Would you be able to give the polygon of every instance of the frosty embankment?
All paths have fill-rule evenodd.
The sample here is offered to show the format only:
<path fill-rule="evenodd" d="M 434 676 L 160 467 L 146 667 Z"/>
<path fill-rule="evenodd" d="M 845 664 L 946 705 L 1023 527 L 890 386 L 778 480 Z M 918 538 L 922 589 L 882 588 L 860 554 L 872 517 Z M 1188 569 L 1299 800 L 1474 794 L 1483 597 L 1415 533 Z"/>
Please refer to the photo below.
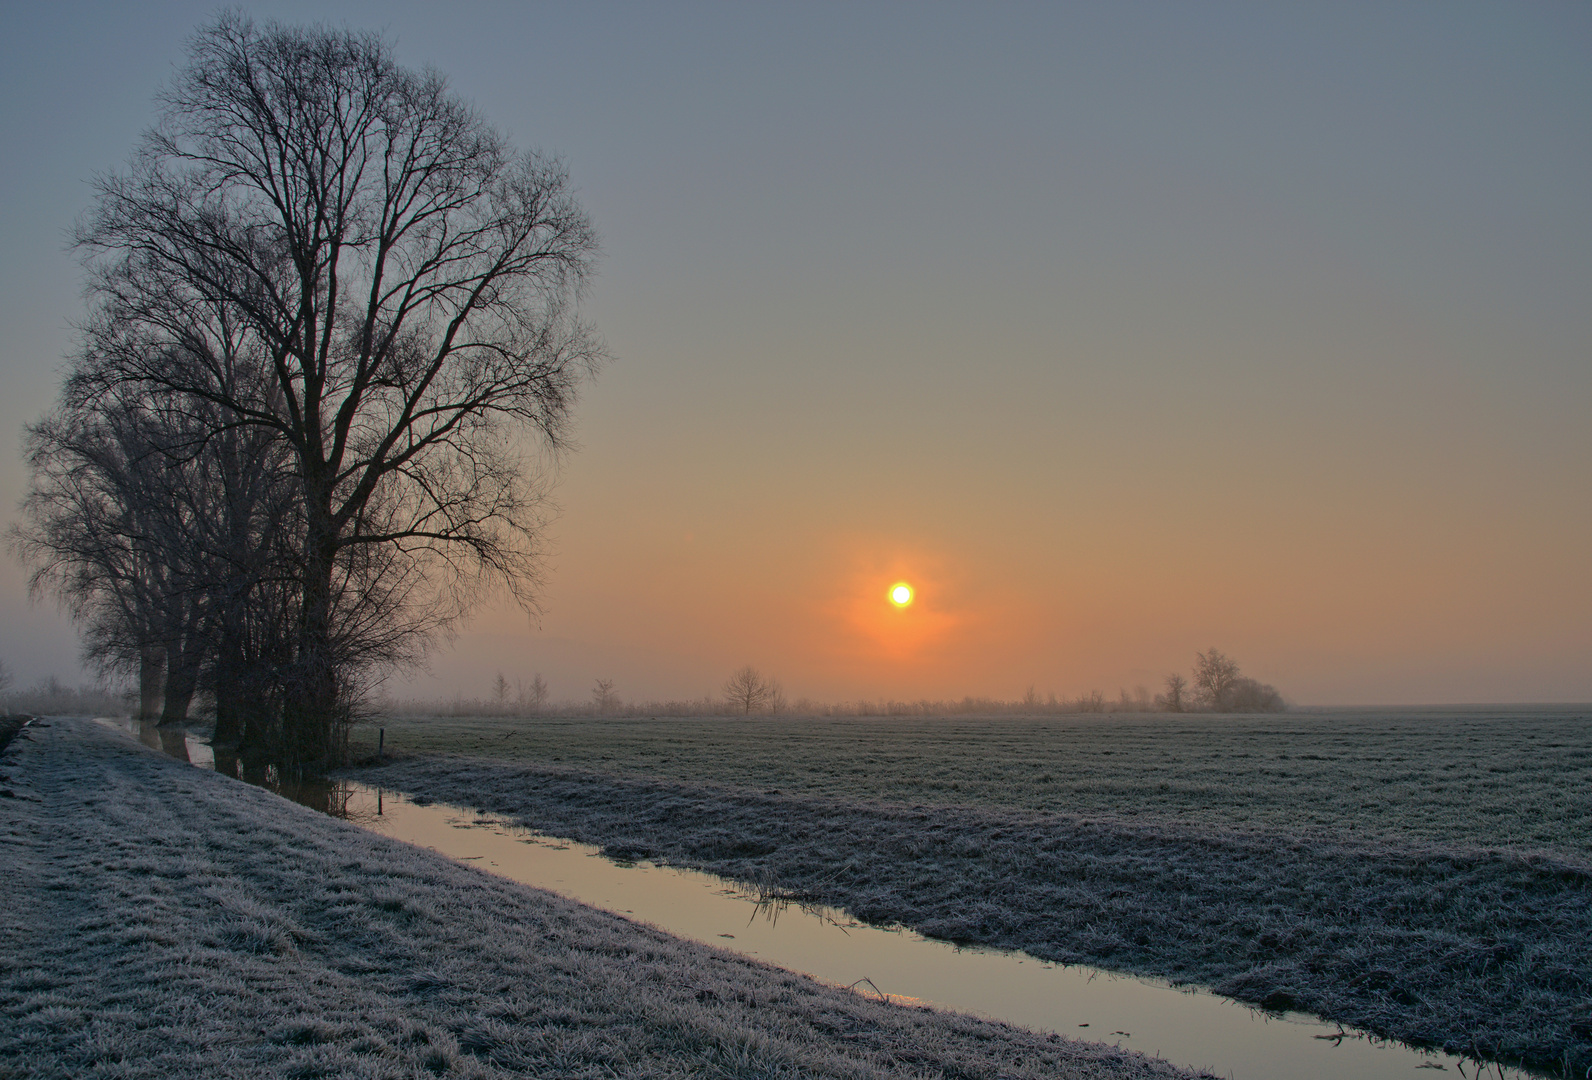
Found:
<path fill-rule="evenodd" d="M 185 766 L 85 721 L 52 720 L 27 728 L 0 756 L 0 888 L 0 1077 L 507 1076 L 1026 1076 L 1128 1078 L 1192 1075 L 1143 1056 L 954 1015 L 879 1003 L 508 882 L 329 818 L 219 775 Z"/>

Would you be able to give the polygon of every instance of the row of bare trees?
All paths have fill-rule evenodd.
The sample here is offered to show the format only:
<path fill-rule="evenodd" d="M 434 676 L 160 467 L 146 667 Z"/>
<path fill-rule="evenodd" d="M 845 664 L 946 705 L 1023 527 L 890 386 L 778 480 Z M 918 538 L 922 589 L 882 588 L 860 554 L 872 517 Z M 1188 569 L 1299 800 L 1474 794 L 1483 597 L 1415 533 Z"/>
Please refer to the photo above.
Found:
<path fill-rule="evenodd" d="M 150 713 L 163 677 L 162 718 L 182 719 L 198 687 L 215 694 L 219 739 L 266 751 L 291 764 L 334 760 L 361 689 L 384 670 L 413 659 L 492 586 L 534 605 L 547 470 L 562 445 L 575 391 L 602 353 L 574 306 L 595 257 L 596 238 L 557 161 L 516 153 L 435 75 L 397 67 L 384 40 L 346 30 L 262 27 L 228 13 L 195 36 L 187 67 L 162 95 L 160 117 L 126 170 L 99 180 L 97 204 L 76 231 L 90 277 L 91 309 L 57 409 L 28 432 L 32 487 L 13 545 L 35 567 L 34 587 L 57 597 L 80 622 L 88 655 L 105 668 L 139 673 Z"/>
<path fill-rule="evenodd" d="M 1110 705 L 1098 690 L 1069 703 L 1058 702 L 1053 694 L 1043 704 L 1032 685 L 1018 706 L 1030 710 L 1085 712 L 1164 710 L 1168 711 L 1281 712 L 1287 707 L 1277 689 L 1241 674 L 1238 663 L 1214 647 L 1207 652 L 1197 653 L 1192 682 L 1176 672 L 1165 678 L 1166 692 L 1152 699 L 1144 688 L 1133 699 L 1123 690 L 1120 701 Z M 749 664 L 737 669 L 722 687 L 729 707 L 745 715 L 764 711 L 781 712 L 787 704 L 780 682 L 766 677 Z M 1000 712 L 1012 707 L 1011 703 L 969 702 L 966 711 L 975 711 L 978 703 Z M 946 711 L 945 702 L 933 706 L 923 702 L 924 711 Z M 812 702 L 802 702 L 800 711 L 812 711 Z"/>
<path fill-rule="evenodd" d="M 29 524 L 12 535 L 16 546 L 36 568 L 34 587 L 55 594 L 79 621 L 88 658 L 104 669 L 138 672 L 141 716 L 182 720 L 202 680 L 216 696 L 219 739 L 239 741 L 246 726 L 253 740 L 268 735 L 244 721 L 256 703 L 270 701 L 274 687 L 255 685 L 257 672 L 280 670 L 287 646 L 289 553 L 281 545 L 294 531 L 286 455 L 256 428 L 207 426 L 217 415 L 201 403 L 180 404 L 172 395 L 137 394 L 124 385 L 109 393 L 85 393 L 71 385 L 57 412 L 29 429 L 26 450 L 33 481 L 24 508 Z M 80 361 L 75 377 L 90 365 Z"/>

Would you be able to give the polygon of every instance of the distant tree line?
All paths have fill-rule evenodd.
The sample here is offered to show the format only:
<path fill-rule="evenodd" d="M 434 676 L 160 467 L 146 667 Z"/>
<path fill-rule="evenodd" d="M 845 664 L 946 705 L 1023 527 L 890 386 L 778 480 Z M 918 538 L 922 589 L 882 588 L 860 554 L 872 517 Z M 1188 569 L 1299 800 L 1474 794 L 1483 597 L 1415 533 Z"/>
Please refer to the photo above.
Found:
<path fill-rule="evenodd" d="M 27 687 L 0 689 L 0 714 L 48 715 L 53 714 L 115 716 L 122 714 L 128 704 L 123 694 L 107 686 L 88 684 L 69 686 L 54 676 L 45 676 Z"/>
<path fill-rule="evenodd" d="M 1176 673 L 1165 677 L 1166 692 L 1152 696 L 1146 687 L 1120 691 L 1114 700 L 1095 690 L 1067 700 L 1052 694 L 1041 697 L 1031 685 L 1019 700 L 966 697 L 961 699 L 871 700 L 824 702 L 808 698 L 787 699 L 781 683 L 748 664 L 736 669 L 721 687 L 722 696 L 687 700 L 624 702 L 613 679 L 597 679 L 588 700 L 553 702 L 540 672 L 528 683 L 512 683 L 499 671 L 488 699 L 384 702 L 383 710 L 408 715 L 496 715 L 526 717 L 538 715 L 612 715 L 633 717 L 746 716 L 763 713 L 820 716 L 1032 715 L 1093 713 L 1196 712 L 1283 712 L 1288 706 L 1275 688 L 1242 675 L 1236 662 L 1216 648 L 1197 654 L 1191 679 Z"/>
<path fill-rule="evenodd" d="M 360 696 L 386 670 L 412 661 L 493 585 L 530 607 L 537 587 L 546 464 L 562 446 L 575 391 L 602 353 L 573 306 L 595 256 L 596 238 L 557 161 L 516 153 L 435 75 L 397 67 L 384 40 L 346 30 L 261 27 L 228 13 L 195 36 L 186 68 L 163 93 L 161 115 L 126 171 L 99 180 L 97 203 L 75 234 L 90 275 L 91 308 L 57 408 L 26 434 L 31 485 L 12 547 L 34 568 L 33 589 L 57 598 L 79 623 L 89 660 L 140 682 L 140 715 L 180 721 L 199 691 L 214 698 L 217 740 L 299 764 L 337 759 Z"/>

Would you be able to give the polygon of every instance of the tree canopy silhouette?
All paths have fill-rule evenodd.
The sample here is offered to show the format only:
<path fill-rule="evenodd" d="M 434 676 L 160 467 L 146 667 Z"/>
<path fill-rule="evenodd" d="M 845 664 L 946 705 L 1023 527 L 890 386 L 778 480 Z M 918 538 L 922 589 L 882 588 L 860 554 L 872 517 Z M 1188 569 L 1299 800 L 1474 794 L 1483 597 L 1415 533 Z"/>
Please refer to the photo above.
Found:
<path fill-rule="evenodd" d="M 203 457 L 233 431 L 260 434 L 286 455 L 292 506 L 284 521 L 294 597 L 290 660 L 282 674 L 278 749 L 288 761 L 326 760 L 361 665 L 400 659 L 455 623 L 491 583 L 534 607 L 547 469 L 564 444 L 576 390 L 603 354 L 575 307 L 596 255 L 596 236 L 556 159 L 515 151 L 435 74 L 400 68 L 382 38 L 346 30 L 260 25 L 228 13 L 196 34 L 187 66 L 161 96 L 161 114 L 127 170 L 99 181 L 97 204 L 76 233 L 89 264 L 93 307 L 66 391 L 67 409 L 157 400 L 183 415 L 160 452 L 175 458 Z"/>

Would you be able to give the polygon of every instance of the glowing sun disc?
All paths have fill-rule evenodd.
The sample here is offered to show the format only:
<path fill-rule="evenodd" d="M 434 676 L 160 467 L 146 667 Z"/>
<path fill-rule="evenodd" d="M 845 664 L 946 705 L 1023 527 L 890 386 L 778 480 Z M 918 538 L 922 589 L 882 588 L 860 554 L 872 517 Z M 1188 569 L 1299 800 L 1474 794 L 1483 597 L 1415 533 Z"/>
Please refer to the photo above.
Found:
<path fill-rule="evenodd" d="M 909 606 L 913 599 L 913 589 L 905 582 L 895 584 L 890 590 L 889 595 L 891 602 L 899 607 Z"/>

